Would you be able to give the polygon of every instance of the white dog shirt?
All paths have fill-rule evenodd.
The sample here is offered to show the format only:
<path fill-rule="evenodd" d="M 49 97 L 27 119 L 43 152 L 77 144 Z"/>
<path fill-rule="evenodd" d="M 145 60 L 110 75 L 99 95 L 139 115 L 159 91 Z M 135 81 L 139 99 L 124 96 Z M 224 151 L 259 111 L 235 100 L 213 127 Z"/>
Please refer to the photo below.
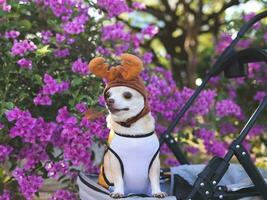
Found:
<path fill-rule="evenodd" d="M 107 150 L 114 154 L 118 159 L 120 163 L 124 182 L 124 191 L 125 195 L 134 194 L 142 194 L 151 195 L 151 188 L 149 178 L 149 171 L 151 166 L 159 151 L 159 142 L 158 138 L 154 132 L 143 135 L 137 135 L 133 136 L 129 135 L 123 135 L 115 133 L 109 146 Z M 103 172 L 106 183 L 108 181 Z"/>

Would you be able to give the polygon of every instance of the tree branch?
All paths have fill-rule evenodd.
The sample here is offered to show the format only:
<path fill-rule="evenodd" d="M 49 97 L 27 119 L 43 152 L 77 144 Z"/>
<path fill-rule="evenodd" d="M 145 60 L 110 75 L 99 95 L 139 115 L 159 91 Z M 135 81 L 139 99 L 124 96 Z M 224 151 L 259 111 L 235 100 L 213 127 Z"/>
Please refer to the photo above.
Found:
<path fill-rule="evenodd" d="M 207 19 L 203 20 L 202 24 L 204 24 L 208 23 L 208 21 L 219 16 L 220 15 L 227 9 L 235 5 L 239 5 L 241 3 L 240 0 L 231 0 L 228 2 L 224 3 L 224 4 L 221 9 L 217 12 L 213 13 L 209 15 L 207 15 Z"/>
<path fill-rule="evenodd" d="M 190 5 L 191 2 L 187 3 L 186 2 L 185 0 L 181 0 L 181 2 L 183 5 L 186 11 L 189 12 L 195 16 L 196 16 L 196 11 L 191 8 Z"/>
<path fill-rule="evenodd" d="M 164 17 L 164 13 L 161 12 L 161 11 L 150 6 L 147 6 L 145 11 L 151 14 L 159 19 L 164 21 L 165 20 Z"/>

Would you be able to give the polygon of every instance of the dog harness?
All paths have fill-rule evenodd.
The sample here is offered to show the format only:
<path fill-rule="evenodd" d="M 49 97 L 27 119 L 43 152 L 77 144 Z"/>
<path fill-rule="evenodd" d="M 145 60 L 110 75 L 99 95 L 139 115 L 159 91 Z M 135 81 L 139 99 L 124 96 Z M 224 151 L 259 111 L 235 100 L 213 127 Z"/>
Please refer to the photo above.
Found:
<path fill-rule="evenodd" d="M 151 188 L 149 178 L 149 172 L 154 160 L 159 152 L 159 141 L 157 135 L 153 132 L 147 134 L 141 135 L 124 135 L 117 133 L 115 133 L 106 151 L 110 151 L 114 156 L 116 156 L 120 163 L 124 184 L 124 191 L 125 195 L 134 194 L 142 194 L 151 195 Z M 109 182 L 107 178 L 103 168 L 103 175 L 106 183 L 110 186 L 114 185 Z"/>

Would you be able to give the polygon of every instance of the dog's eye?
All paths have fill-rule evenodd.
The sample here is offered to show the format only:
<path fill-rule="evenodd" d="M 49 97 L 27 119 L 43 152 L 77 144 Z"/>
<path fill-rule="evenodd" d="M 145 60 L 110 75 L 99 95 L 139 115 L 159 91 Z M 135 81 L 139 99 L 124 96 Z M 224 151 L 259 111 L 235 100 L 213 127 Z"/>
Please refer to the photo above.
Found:
<path fill-rule="evenodd" d="M 125 99 L 130 99 L 132 96 L 133 95 L 129 92 L 124 92 L 123 95 Z"/>
<path fill-rule="evenodd" d="M 109 91 L 105 93 L 105 99 L 109 98 L 111 95 L 111 93 Z"/>

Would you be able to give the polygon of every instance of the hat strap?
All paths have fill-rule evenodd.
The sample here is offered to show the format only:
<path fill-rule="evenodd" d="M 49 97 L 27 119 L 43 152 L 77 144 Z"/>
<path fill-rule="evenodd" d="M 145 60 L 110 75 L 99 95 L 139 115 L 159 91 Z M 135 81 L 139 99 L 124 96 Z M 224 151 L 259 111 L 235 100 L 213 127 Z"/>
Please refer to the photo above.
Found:
<path fill-rule="evenodd" d="M 150 109 L 148 105 L 144 105 L 146 106 L 141 110 L 143 111 L 139 112 L 136 116 L 130 118 L 123 122 L 115 122 L 122 126 L 128 128 L 134 123 L 139 120 L 139 119 L 143 117 L 150 112 Z"/>

